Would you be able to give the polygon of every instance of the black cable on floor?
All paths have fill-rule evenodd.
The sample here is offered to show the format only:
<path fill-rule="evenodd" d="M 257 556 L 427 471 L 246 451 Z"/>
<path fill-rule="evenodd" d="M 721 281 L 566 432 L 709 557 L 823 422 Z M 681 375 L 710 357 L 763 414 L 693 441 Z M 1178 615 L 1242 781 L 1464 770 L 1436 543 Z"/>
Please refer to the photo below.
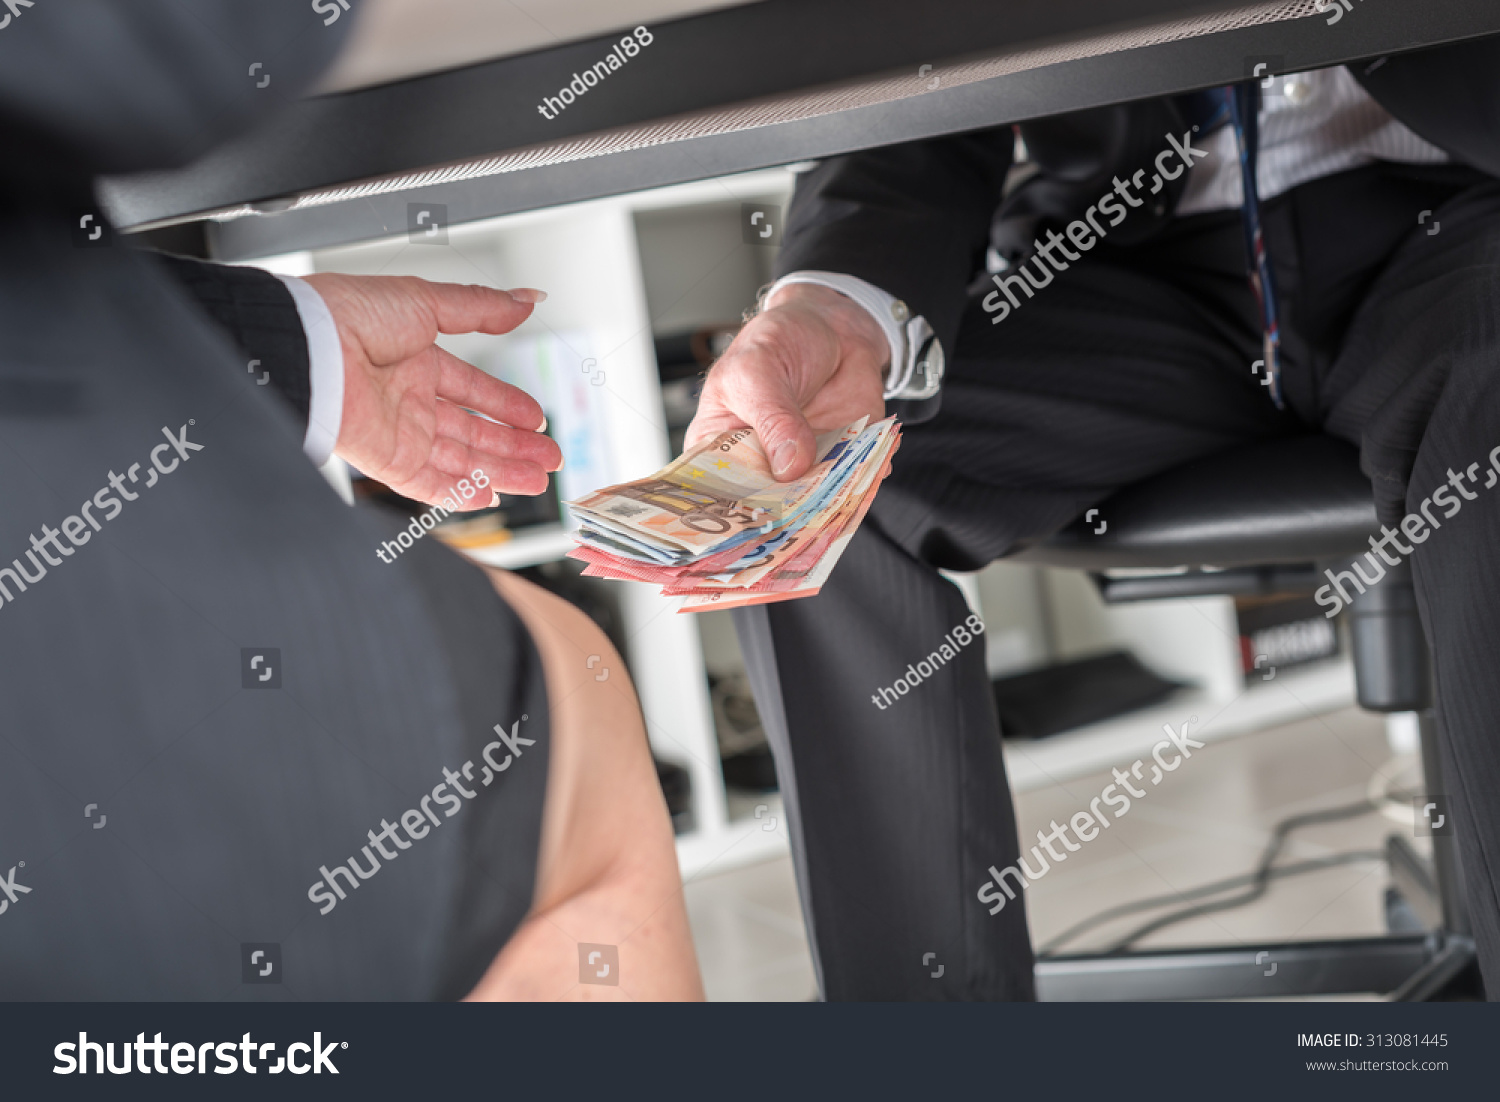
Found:
<path fill-rule="evenodd" d="M 1099 926 L 1127 915 L 1212 896 L 1247 885 L 1251 890 L 1233 898 L 1171 912 L 1137 928 L 1109 948 L 1110 952 L 1123 951 L 1149 933 L 1200 915 L 1244 906 L 1263 896 L 1271 880 L 1339 865 L 1384 857 L 1378 851 L 1362 851 L 1306 861 L 1276 869 L 1272 867 L 1290 834 L 1301 827 L 1358 817 L 1376 810 L 1376 804 L 1368 799 L 1353 804 L 1313 811 L 1286 818 L 1273 826 L 1271 839 L 1256 868 L 1250 873 L 1211 883 L 1189 891 L 1135 901 L 1107 909 L 1081 921 L 1050 940 L 1039 949 L 1038 956 L 1044 957 L 1055 953 L 1058 947 Z"/>
<path fill-rule="evenodd" d="M 1109 952 L 1123 952 L 1135 942 L 1157 930 L 1201 915 L 1238 908 L 1252 902 L 1264 894 L 1270 880 L 1350 864 L 1384 859 L 1384 851 L 1354 851 L 1299 863 L 1270 870 L 1257 882 L 1257 886 L 1243 896 L 1202 905 L 1164 916 L 1142 926 L 1109 948 Z"/>

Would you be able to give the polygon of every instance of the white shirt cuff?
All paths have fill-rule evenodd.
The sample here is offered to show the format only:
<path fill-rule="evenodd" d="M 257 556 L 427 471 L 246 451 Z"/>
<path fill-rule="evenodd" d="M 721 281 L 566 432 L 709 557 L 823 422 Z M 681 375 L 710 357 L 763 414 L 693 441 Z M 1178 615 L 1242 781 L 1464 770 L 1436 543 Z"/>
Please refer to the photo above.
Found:
<path fill-rule="evenodd" d="M 277 274 L 292 296 L 306 336 L 310 367 L 310 411 L 303 447 L 304 453 L 315 466 L 322 467 L 332 455 L 340 431 L 344 390 L 344 367 L 342 350 L 335 322 L 325 302 L 312 286 L 300 278 Z"/>
<path fill-rule="evenodd" d="M 909 363 L 907 324 L 909 320 L 907 308 L 894 296 L 858 277 L 846 274 L 811 270 L 803 270 L 788 274 L 775 282 L 767 294 L 767 301 L 781 288 L 789 284 L 806 283 L 829 287 L 863 307 L 885 334 L 890 350 L 890 362 L 887 369 L 884 397 L 890 399 L 908 384 L 914 364 Z"/>

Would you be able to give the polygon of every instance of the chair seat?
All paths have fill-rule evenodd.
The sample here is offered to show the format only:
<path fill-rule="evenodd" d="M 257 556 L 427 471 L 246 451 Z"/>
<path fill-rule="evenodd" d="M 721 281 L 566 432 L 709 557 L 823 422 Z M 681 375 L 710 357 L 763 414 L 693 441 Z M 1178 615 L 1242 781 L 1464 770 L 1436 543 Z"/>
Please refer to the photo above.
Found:
<path fill-rule="evenodd" d="M 1125 568 L 1236 567 L 1315 562 L 1349 556 L 1368 549 L 1368 536 L 1379 533 L 1370 482 L 1359 468 L 1358 452 L 1347 443 L 1321 434 L 1260 442 L 1211 455 L 1124 488 L 1100 504 L 1092 522 L 1080 518 L 1049 539 L 1012 554 L 1016 560 L 1095 571 Z"/>

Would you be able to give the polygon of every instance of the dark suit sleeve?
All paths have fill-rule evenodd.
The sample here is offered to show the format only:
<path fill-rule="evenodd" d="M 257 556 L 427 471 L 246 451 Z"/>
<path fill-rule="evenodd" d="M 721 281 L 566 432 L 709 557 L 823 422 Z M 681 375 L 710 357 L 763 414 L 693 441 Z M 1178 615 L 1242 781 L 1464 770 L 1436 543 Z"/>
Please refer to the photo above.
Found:
<path fill-rule="evenodd" d="M 945 348 L 952 350 L 965 301 L 965 287 L 982 265 L 990 227 L 1012 159 L 1013 135 L 1008 126 L 961 135 L 902 144 L 828 159 L 799 177 L 775 271 L 780 275 L 809 268 L 852 274 L 904 300 L 914 312 L 926 317 Z"/>
<path fill-rule="evenodd" d="M 253 370 L 256 378 L 269 371 L 269 384 L 293 407 L 301 425 L 307 425 L 310 409 L 310 357 L 305 332 L 292 295 L 278 278 L 260 269 L 219 265 L 178 257 L 157 255 L 167 272 L 204 310 L 244 353 L 243 369 L 249 372 L 249 360 L 261 361 Z"/>
<path fill-rule="evenodd" d="M 1385 109 L 1419 135 L 1459 159 L 1495 176 L 1500 176 L 1500 35 L 1388 57 L 1382 63 L 1349 65 L 1352 74 Z"/>

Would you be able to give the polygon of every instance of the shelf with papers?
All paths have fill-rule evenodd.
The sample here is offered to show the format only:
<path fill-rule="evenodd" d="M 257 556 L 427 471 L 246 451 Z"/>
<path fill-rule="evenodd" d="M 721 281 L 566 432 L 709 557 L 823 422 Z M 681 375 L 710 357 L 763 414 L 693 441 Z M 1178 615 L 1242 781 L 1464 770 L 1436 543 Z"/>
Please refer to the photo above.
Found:
<path fill-rule="evenodd" d="M 563 557 L 575 544 L 567 529 L 560 525 L 540 525 L 535 527 L 517 530 L 510 540 L 490 546 L 464 549 L 463 553 L 484 565 L 510 570 L 515 570 L 550 562 Z"/>

